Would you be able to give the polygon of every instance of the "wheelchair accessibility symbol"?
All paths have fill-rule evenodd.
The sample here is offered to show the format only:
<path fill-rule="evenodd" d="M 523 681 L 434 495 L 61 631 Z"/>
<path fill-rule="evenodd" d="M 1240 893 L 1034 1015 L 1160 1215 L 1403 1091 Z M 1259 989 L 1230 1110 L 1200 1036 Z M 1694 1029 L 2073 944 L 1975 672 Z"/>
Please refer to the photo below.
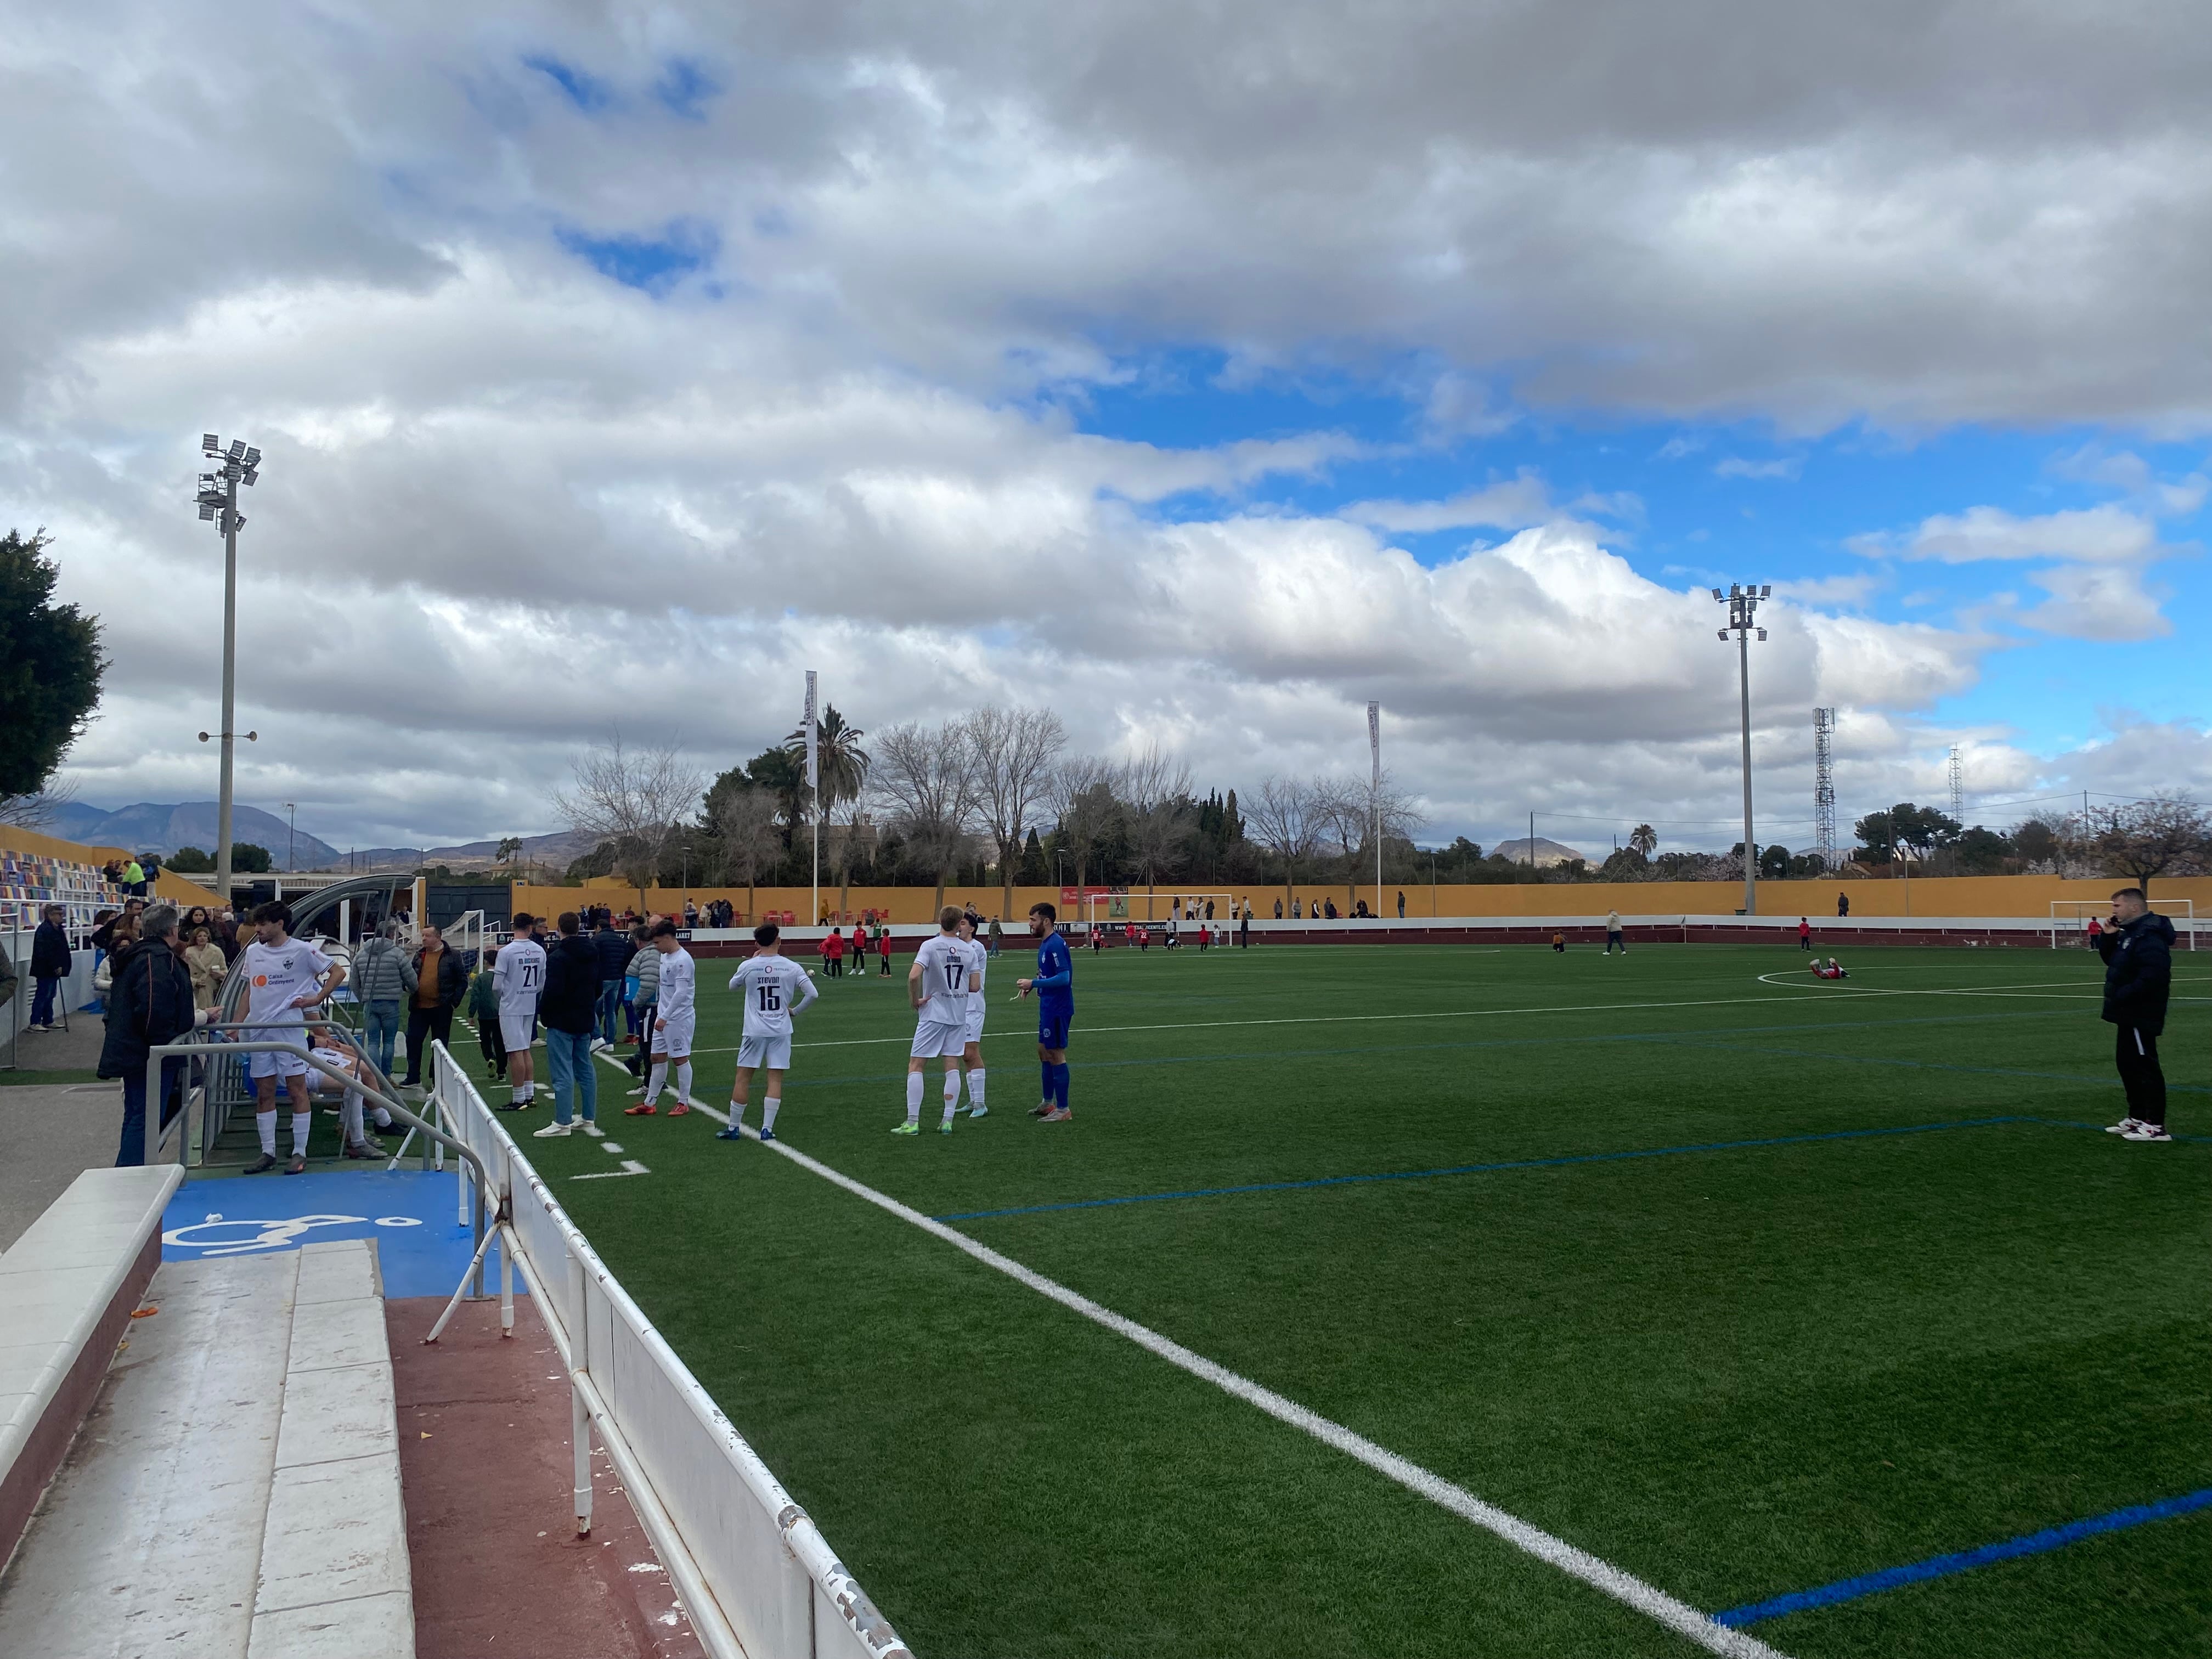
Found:
<path fill-rule="evenodd" d="M 316 1228 L 365 1224 L 369 1219 L 359 1216 L 318 1214 L 273 1220 L 228 1220 L 219 1213 L 210 1213 L 203 1222 L 164 1231 L 163 1244 L 196 1251 L 202 1259 L 288 1248 Z M 422 1224 L 418 1218 L 397 1215 L 374 1218 L 374 1225 L 385 1228 L 409 1228 Z"/>

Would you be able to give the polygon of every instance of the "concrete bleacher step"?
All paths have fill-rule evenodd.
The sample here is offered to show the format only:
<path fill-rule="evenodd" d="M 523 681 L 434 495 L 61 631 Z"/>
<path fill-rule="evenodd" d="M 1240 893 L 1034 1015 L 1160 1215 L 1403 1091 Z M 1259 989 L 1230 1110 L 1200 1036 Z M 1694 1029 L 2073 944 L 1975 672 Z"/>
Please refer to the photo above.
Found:
<path fill-rule="evenodd" d="M 145 1296 L 159 1313 L 134 1322 L 78 1437 L 0 1581 L 0 1653 L 117 1656 L 189 1654 L 228 1659 L 405 1659 L 414 1652 L 412 1595 L 400 1483 L 391 1363 L 374 1243 L 353 1240 L 277 1254 L 162 1263 Z"/>

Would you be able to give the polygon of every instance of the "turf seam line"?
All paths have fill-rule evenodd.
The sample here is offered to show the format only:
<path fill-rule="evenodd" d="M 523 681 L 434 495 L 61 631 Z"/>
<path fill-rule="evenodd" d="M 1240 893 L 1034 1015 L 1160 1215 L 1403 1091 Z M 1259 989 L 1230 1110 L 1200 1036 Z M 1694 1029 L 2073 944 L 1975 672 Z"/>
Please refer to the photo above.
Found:
<path fill-rule="evenodd" d="M 1632 1149 L 1409 1170 L 1372 1172 L 1218 1188 L 1075 1200 L 940 1215 L 932 1218 L 945 1223 L 1049 1212 L 1396 1181 L 1407 1181 L 1650 1158 L 1685 1154 L 1766 1148 L 1783 1146 L 1992 1127 L 2022 1122 L 2054 1121 L 2006 1116 L 1824 1132 L 1717 1143 L 1699 1143 L 1659 1148 Z"/>
<path fill-rule="evenodd" d="M 1189 1373 L 1354 1459 L 1408 1490 L 1686 1637 L 1708 1650 L 1738 1659 L 1784 1659 L 1778 1650 L 1741 1632 L 1722 1626 L 1700 1611 L 1598 1558 L 1481 1499 L 1419 1465 L 1114 1311 L 778 1140 L 771 1149 L 820 1176 Z M 757 1144 L 757 1132 L 747 1127 L 744 1134 Z"/>
<path fill-rule="evenodd" d="M 2212 1488 L 2204 1488 L 2182 1495 L 2123 1509 L 1972 1549 L 1942 1555 L 1725 1610 L 1714 1615 L 1715 1621 L 1732 1628 L 1830 1606 L 2002 1561 L 2051 1552 L 2092 1537 L 2212 1508 Z"/>

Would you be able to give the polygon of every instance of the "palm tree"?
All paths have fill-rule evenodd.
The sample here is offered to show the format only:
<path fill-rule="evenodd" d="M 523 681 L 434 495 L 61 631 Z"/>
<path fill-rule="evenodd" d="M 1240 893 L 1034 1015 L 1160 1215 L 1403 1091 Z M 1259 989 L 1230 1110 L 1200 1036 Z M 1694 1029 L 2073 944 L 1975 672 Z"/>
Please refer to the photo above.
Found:
<path fill-rule="evenodd" d="M 830 819 L 841 804 L 856 804 L 862 796 L 871 765 L 870 757 L 860 744 L 866 731 L 849 724 L 834 705 L 825 705 L 817 720 L 817 760 L 818 781 L 814 805 L 825 823 Z M 784 748 L 803 768 L 806 733 L 802 725 L 786 738 Z M 849 880 L 849 847 L 846 856 L 836 860 L 841 884 L 838 909 L 841 915 L 846 910 Z M 848 829 L 848 842 L 857 823 Z"/>
<path fill-rule="evenodd" d="M 1629 848 L 1647 860 L 1650 857 L 1659 840 L 1652 826 L 1648 823 L 1640 823 L 1632 831 L 1628 840 Z"/>

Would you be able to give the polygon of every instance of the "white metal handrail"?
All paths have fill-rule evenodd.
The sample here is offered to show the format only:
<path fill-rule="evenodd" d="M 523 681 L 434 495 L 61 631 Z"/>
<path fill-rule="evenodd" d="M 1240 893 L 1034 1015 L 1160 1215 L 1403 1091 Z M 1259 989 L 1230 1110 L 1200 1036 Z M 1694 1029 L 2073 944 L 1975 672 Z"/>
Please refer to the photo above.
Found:
<path fill-rule="evenodd" d="M 718 1659 L 911 1659 L 908 1648 L 842 1565 L 815 1524 L 738 1431 L 602 1261 L 442 1043 L 430 1048 L 432 1090 L 444 1127 L 480 1156 L 496 1191 L 485 1196 L 500 1217 L 504 1329 L 513 1329 L 507 1268 L 520 1267 L 571 1380 L 575 1510 L 580 1534 L 591 1529 L 588 1436 L 597 1435 L 672 1579 L 702 1644 Z"/>

